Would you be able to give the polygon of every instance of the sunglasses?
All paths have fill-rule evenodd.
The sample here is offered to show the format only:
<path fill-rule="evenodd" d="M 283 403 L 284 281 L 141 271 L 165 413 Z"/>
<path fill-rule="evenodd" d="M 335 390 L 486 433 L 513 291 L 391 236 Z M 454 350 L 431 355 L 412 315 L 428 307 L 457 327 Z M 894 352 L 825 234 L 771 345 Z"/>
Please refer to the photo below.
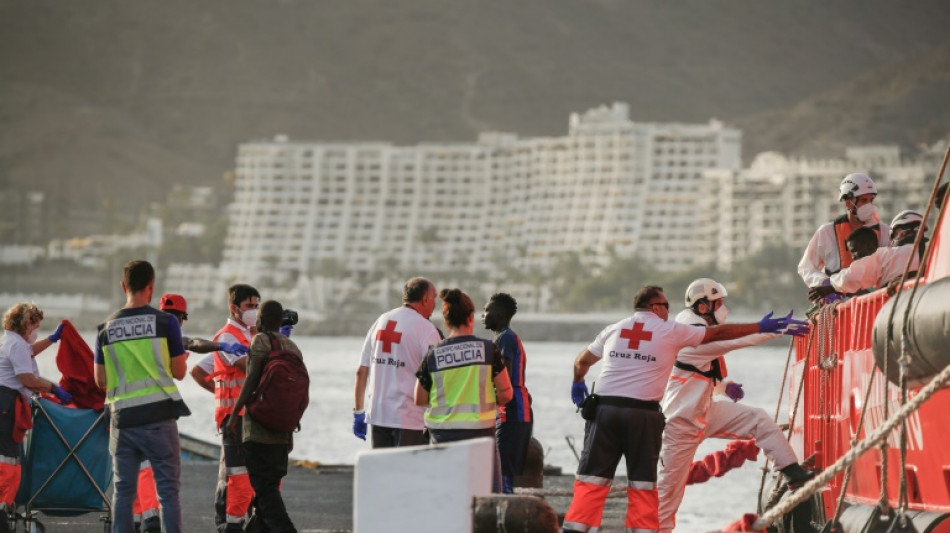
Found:
<path fill-rule="evenodd" d="M 654 306 L 658 305 L 663 307 L 667 309 L 669 309 L 669 303 L 667 302 L 655 302 L 650 304 L 652 306 Z"/>

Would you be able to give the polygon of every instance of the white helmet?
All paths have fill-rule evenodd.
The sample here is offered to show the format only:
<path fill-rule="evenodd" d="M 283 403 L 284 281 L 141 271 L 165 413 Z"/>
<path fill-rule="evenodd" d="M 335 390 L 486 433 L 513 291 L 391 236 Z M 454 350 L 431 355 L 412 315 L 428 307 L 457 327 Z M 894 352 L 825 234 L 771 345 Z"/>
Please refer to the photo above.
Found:
<path fill-rule="evenodd" d="M 912 210 L 904 210 L 896 215 L 890 224 L 891 229 L 906 225 L 922 223 L 923 219 L 921 214 Z"/>
<path fill-rule="evenodd" d="M 691 308 L 698 301 L 704 298 L 710 302 L 724 298 L 728 295 L 724 286 L 712 279 L 708 278 L 700 278 L 693 281 L 687 288 L 685 298 L 685 304 L 687 308 Z"/>
<path fill-rule="evenodd" d="M 876 186 L 869 176 L 863 173 L 853 173 L 846 176 L 839 186 L 839 201 L 843 200 L 850 197 L 855 197 L 867 194 L 877 194 Z"/>

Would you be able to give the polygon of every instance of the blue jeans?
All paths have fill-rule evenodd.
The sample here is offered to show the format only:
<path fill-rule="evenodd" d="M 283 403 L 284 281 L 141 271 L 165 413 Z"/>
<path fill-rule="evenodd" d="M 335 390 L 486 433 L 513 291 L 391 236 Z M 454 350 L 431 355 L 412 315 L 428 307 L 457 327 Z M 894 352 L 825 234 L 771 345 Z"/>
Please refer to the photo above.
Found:
<path fill-rule="evenodd" d="M 149 460 L 152 467 L 161 509 L 161 520 L 165 533 L 182 533 L 182 514 L 179 501 L 180 483 L 180 445 L 176 419 L 122 429 L 110 428 L 110 451 L 113 455 L 114 481 L 113 508 L 113 533 L 134 533 L 132 505 L 137 493 L 139 466 L 143 460 Z"/>

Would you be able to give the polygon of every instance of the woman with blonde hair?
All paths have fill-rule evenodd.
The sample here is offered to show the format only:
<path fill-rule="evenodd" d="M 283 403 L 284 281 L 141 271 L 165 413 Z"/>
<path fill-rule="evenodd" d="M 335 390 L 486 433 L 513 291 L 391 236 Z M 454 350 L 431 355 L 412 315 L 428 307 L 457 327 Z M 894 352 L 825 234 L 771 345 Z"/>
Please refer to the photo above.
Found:
<path fill-rule="evenodd" d="M 23 302 L 10 307 L 3 316 L 4 333 L 0 343 L 0 511 L 11 513 L 15 508 L 14 502 L 20 479 L 19 452 L 19 440 L 14 437 L 16 424 L 17 402 L 23 402 L 34 393 L 52 393 L 63 403 L 72 403 L 72 397 L 58 385 L 40 377 L 34 357 L 54 343 L 58 341 L 62 332 L 63 324 L 59 325 L 53 334 L 37 341 L 37 333 L 44 316 L 42 311 L 33 303 Z M 5 513 L 0 515 L 0 533 L 9 531 Z M 19 412 L 25 412 L 22 405 Z"/>

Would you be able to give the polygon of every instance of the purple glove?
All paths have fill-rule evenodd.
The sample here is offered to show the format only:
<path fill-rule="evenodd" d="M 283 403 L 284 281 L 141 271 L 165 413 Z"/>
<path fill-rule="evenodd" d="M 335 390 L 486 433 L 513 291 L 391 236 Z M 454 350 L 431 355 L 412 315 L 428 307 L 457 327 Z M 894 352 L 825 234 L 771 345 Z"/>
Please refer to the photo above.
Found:
<path fill-rule="evenodd" d="M 725 391 L 725 395 L 730 398 L 733 402 L 737 402 L 743 398 L 744 398 L 744 392 L 742 388 L 742 383 L 730 382 L 726 384 Z"/>
<path fill-rule="evenodd" d="M 781 331 L 782 334 L 790 336 L 806 336 L 809 332 L 809 322 L 807 321 L 800 320 L 789 318 L 788 321 L 788 325 L 785 329 Z"/>
<path fill-rule="evenodd" d="M 771 312 L 761 319 L 758 323 L 760 333 L 781 333 L 788 327 L 792 314 L 791 310 L 787 316 L 780 318 L 772 318 L 773 312 Z"/>
<path fill-rule="evenodd" d="M 72 403 L 73 399 L 72 395 L 58 385 L 54 385 L 51 391 L 52 394 L 58 399 L 60 403 L 64 405 Z"/>
<path fill-rule="evenodd" d="M 287 337 L 290 337 L 293 327 L 292 325 L 284 325 L 279 328 L 279 332 L 283 335 Z"/>
<path fill-rule="evenodd" d="M 61 337 L 64 326 L 64 322 L 60 322 L 60 323 L 55 330 L 54 333 L 48 336 L 48 340 L 54 343 L 59 341 Z"/>
<path fill-rule="evenodd" d="M 236 355 L 246 355 L 248 352 L 248 348 L 239 343 L 229 343 L 225 342 L 223 343 L 219 343 L 219 350 Z"/>
<path fill-rule="evenodd" d="M 355 436 L 365 441 L 366 439 L 367 428 L 367 424 L 365 420 L 365 411 L 358 412 L 354 412 L 353 431 Z"/>
<path fill-rule="evenodd" d="M 576 406 L 580 406 L 580 405 L 589 394 L 586 386 L 586 382 L 582 380 L 581 382 L 573 382 L 572 384 L 571 395 L 572 401 Z"/>
<path fill-rule="evenodd" d="M 846 298 L 842 294 L 838 293 L 831 293 L 824 297 L 822 300 L 823 305 L 828 305 L 838 301 L 842 301 Z"/>

